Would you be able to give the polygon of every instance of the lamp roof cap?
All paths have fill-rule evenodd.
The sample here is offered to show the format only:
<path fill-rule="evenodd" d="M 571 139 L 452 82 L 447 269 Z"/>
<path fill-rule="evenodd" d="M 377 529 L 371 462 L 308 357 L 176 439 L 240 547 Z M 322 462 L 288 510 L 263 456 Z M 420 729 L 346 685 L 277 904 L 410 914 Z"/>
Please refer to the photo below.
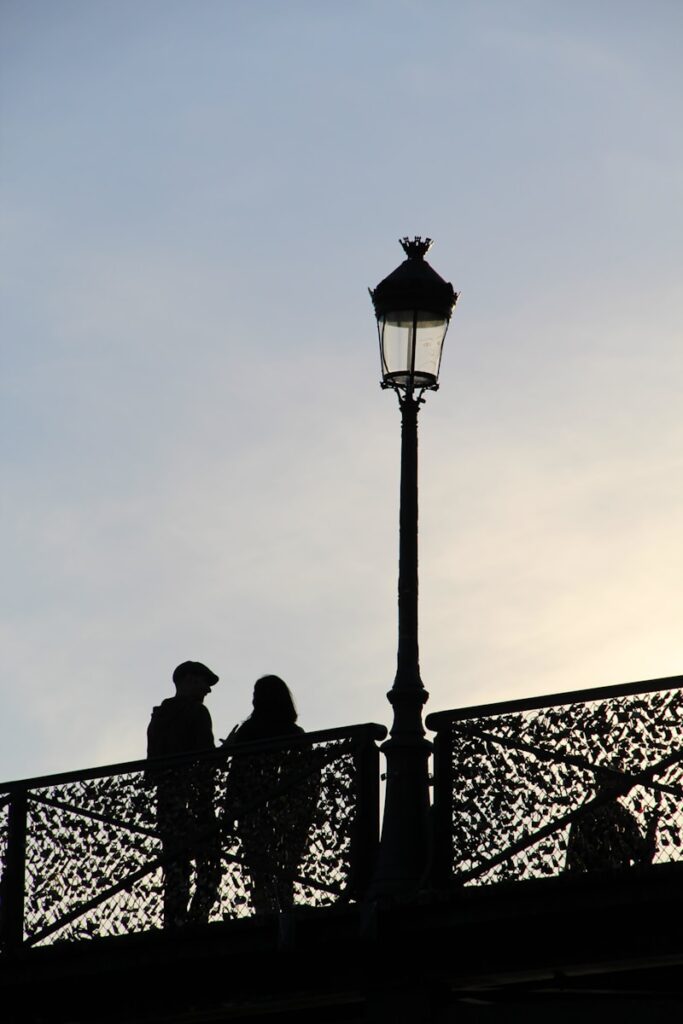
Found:
<path fill-rule="evenodd" d="M 377 318 L 392 312 L 412 309 L 434 312 L 448 321 L 458 297 L 451 284 L 443 279 L 424 258 L 432 244 L 432 239 L 416 236 L 412 239 L 405 237 L 399 240 L 407 257 L 396 269 L 379 283 L 375 289 L 370 291 Z"/>

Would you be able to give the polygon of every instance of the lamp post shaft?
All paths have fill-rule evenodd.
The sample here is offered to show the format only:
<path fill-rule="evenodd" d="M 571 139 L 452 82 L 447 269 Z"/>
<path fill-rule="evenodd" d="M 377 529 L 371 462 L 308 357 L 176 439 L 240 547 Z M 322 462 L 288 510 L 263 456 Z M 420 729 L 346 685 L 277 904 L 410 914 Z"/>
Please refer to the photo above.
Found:
<path fill-rule="evenodd" d="M 420 678 L 418 632 L 418 439 L 417 434 L 419 403 L 409 392 L 401 401 L 402 431 L 401 436 L 400 517 L 399 578 L 398 583 L 398 637 L 397 672 L 393 686 L 394 691 L 423 691 L 424 687 Z"/>
<path fill-rule="evenodd" d="M 420 402 L 409 389 L 400 399 L 402 422 L 400 504 L 400 536 L 398 596 L 399 632 L 396 676 L 388 698 L 394 710 L 394 718 L 389 740 L 381 748 L 386 758 L 386 798 L 377 874 L 373 890 L 375 895 L 408 895 L 418 888 L 427 868 L 430 845 L 429 822 L 429 783 L 428 760 L 433 746 L 425 738 L 422 720 L 422 708 L 428 697 L 420 676 L 418 637 L 418 468 L 417 421 Z"/>

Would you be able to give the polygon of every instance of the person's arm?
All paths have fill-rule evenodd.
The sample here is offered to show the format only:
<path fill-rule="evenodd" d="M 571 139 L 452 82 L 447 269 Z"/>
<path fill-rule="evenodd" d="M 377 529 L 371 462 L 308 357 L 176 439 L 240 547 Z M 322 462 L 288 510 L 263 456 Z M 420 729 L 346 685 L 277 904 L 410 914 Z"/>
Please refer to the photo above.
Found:
<path fill-rule="evenodd" d="M 188 745 L 188 749 L 199 751 L 209 749 L 213 749 L 215 746 L 210 713 L 204 704 L 196 703 L 193 709 L 191 727 L 191 745 Z"/>
<path fill-rule="evenodd" d="M 659 825 L 661 802 L 661 792 L 658 792 L 655 805 L 649 818 L 643 843 L 643 851 L 641 864 L 646 865 L 651 864 L 655 858 L 657 844 L 656 839 Z"/>
<path fill-rule="evenodd" d="M 630 811 L 619 802 L 615 802 L 613 811 L 626 853 L 634 864 L 641 865 L 649 863 L 652 859 L 653 849 L 648 837 L 643 835 L 637 822 Z"/>
<path fill-rule="evenodd" d="M 226 739 L 220 740 L 219 741 L 221 747 L 232 746 L 237 742 L 237 735 L 240 727 L 238 723 L 233 728 L 229 734 Z"/>

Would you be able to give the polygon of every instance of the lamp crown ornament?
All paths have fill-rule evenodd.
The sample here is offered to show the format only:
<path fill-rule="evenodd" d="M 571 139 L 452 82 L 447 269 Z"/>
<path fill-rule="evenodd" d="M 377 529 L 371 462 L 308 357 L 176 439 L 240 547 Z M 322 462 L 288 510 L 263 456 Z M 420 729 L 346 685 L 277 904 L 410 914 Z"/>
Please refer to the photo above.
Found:
<path fill-rule="evenodd" d="M 415 236 L 412 240 L 407 237 L 399 239 L 401 246 L 409 259 L 423 259 L 433 244 L 433 240 L 427 237 L 423 239 L 421 236 Z"/>

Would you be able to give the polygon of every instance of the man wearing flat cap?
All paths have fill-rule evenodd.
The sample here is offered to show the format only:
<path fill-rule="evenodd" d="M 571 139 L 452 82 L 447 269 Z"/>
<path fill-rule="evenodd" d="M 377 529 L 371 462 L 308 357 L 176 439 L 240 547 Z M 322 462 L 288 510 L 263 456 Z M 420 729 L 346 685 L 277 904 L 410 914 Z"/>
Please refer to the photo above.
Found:
<path fill-rule="evenodd" d="M 178 927 L 188 922 L 205 923 L 218 895 L 220 880 L 220 848 L 214 806 L 212 767 L 199 760 L 169 766 L 161 764 L 147 768 L 147 778 L 157 786 L 157 821 L 164 863 L 164 928 Z M 177 693 L 154 708 L 147 732 L 147 757 L 153 759 L 209 751 L 215 747 L 210 714 L 203 701 L 219 677 L 201 662 L 185 661 L 172 672 Z M 190 902 L 191 862 L 196 864 L 195 892 Z"/>

